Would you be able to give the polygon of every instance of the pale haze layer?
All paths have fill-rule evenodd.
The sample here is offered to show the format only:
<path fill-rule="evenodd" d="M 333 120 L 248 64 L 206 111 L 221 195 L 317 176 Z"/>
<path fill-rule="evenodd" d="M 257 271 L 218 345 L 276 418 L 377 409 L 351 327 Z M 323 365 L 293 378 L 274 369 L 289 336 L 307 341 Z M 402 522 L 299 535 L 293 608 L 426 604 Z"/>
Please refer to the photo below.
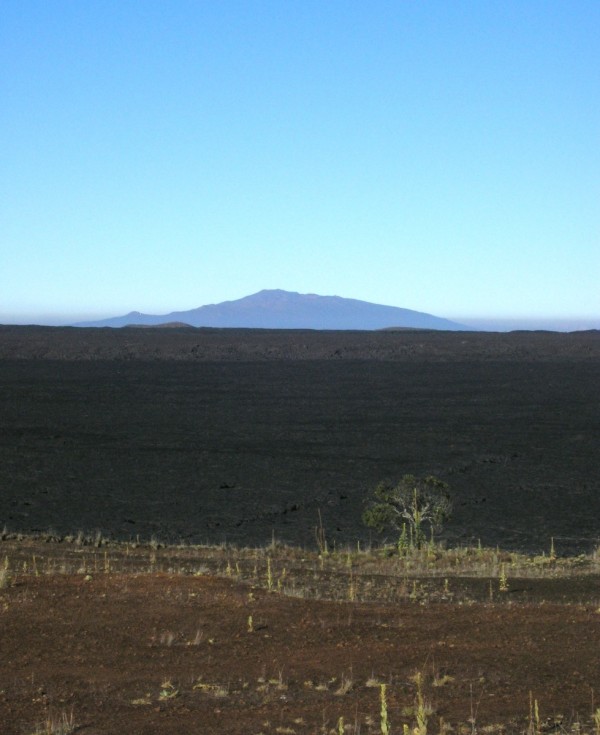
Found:
<path fill-rule="evenodd" d="M 202 2 L 60 1 L 23 0 L 0 6 L 0 323 L 66 323 L 138 311 L 159 314 L 237 299 L 265 288 L 340 296 L 426 312 L 486 329 L 499 325 L 570 329 L 600 327 L 600 43 L 600 4 L 595 1 L 441 2 Z"/>

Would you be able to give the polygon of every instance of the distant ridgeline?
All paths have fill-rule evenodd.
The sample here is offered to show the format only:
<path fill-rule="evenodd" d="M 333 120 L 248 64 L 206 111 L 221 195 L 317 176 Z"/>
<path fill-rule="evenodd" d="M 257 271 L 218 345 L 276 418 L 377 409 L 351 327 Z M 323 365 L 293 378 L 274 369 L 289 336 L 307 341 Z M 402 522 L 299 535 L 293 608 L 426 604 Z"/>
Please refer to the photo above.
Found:
<path fill-rule="evenodd" d="M 370 331 L 332 331 L 297 329 L 195 328 L 171 323 L 150 328 L 146 325 L 120 329 L 26 326 L 0 326 L 0 360 L 98 360 L 255 361 L 294 360 L 375 360 L 412 362 L 475 362 L 508 361 L 528 363 L 542 361 L 600 362 L 600 331 L 564 333 L 550 332 L 513 332 L 509 333 L 437 331 L 405 328 Z"/>
<path fill-rule="evenodd" d="M 80 327 L 119 327 L 135 325 L 150 326 L 165 324 L 174 325 L 184 324 L 197 327 L 344 330 L 371 330 L 391 328 L 406 328 L 469 331 L 469 327 L 426 313 L 335 296 L 324 296 L 288 292 L 281 290 L 265 290 L 238 300 L 203 306 L 192 310 L 172 312 L 165 315 L 153 315 L 134 312 L 122 316 L 95 321 L 81 322 L 74 325 Z"/>

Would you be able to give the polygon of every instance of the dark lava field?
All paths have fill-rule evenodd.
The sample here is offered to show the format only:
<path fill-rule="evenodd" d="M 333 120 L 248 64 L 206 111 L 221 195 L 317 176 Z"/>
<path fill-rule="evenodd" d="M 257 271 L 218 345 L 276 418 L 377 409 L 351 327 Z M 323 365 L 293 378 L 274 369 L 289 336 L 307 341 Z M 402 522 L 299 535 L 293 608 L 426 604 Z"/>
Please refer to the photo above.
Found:
<path fill-rule="evenodd" d="M 548 550 L 552 536 L 558 553 L 590 551 L 600 536 L 600 331 L 565 334 L 542 332 L 489 333 L 408 331 L 346 332 L 192 329 L 83 329 L 0 326 L 0 524 L 10 532 L 101 533 L 110 537 L 253 545 L 279 541 L 313 546 L 319 511 L 330 543 L 344 544 L 375 539 L 361 523 L 362 504 L 378 480 L 399 478 L 403 473 L 434 474 L 450 484 L 456 508 L 443 534 L 451 544 L 475 542 L 531 551 Z"/>

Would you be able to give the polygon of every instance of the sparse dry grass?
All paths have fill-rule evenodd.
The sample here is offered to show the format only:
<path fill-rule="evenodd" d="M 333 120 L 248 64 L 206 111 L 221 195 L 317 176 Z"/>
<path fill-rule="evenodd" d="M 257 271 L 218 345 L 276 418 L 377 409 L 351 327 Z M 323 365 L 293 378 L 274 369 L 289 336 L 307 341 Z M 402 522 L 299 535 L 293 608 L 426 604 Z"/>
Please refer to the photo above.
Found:
<path fill-rule="evenodd" d="M 8 556 L 6 556 L 3 564 L 0 568 L 0 589 L 3 589 L 9 586 L 11 580 L 11 576 L 9 566 L 9 560 Z"/>
<path fill-rule="evenodd" d="M 62 574 L 78 574 L 90 581 L 98 576 L 113 574 L 135 574 L 218 575 L 287 596 L 315 599 L 392 602 L 409 600 L 421 604 L 428 601 L 463 602 L 471 599 L 470 588 L 477 587 L 476 599 L 486 598 L 491 601 L 503 601 L 515 580 L 558 580 L 600 573 L 600 551 L 574 557 L 556 557 L 553 542 L 548 555 L 531 555 L 478 547 L 459 547 L 447 549 L 439 545 L 410 550 L 399 556 L 395 546 L 365 549 L 349 547 L 324 553 L 291 547 L 275 542 L 264 548 L 241 548 L 230 546 L 165 546 L 154 540 L 149 544 L 108 542 L 99 535 L 87 539 L 80 534 L 62 539 L 50 537 L 44 541 L 57 541 L 41 546 L 36 539 L 23 537 L 16 543 L 9 538 L 3 544 L 8 551 L 0 568 L 0 589 L 9 585 L 18 577 Z M 175 641 L 165 632 L 162 645 L 170 645 Z"/>
<path fill-rule="evenodd" d="M 63 712 L 57 715 L 50 715 L 42 722 L 37 725 L 30 735 L 70 735 L 78 730 L 72 710 L 70 713 Z"/>
<path fill-rule="evenodd" d="M 4 562 L 0 566 L 0 587 L 47 575 L 77 574 L 89 581 L 132 575 L 217 575 L 248 585 L 240 598 L 247 607 L 240 619 L 240 634 L 259 633 L 264 629 L 263 618 L 249 615 L 256 597 L 278 594 L 344 601 L 403 601 L 425 606 L 428 602 L 462 603 L 469 600 L 467 592 L 461 591 L 460 580 L 477 580 L 484 593 L 488 582 L 497 592 L 503 576 L 510 580 L 509 589 L 520 579 L 560 580 L 600 572 L 600 557 L 597 553 L 573 558 L 537 557 L 478 547 L 450 549 L 431 547 L 399 556 L 393 548 L 340 550 L 325 554 L 274 544 L 262 550 L 230 547 L 141 545 L 64 543 L 42 546 L 27 538 L 19 543 L 5 542 Z M 242 684 L 229 681 L 165 679 L 150 692 L 132 693 L 130 703 L 138 707 L 163 705 L 190 694 L 239 703 L 246 689 L 267 701 L 294 695 L 297 689 L 313 692 L 315 697 L 333 696 L 338 716 L 328 730 L 337 734 L 341 720 L 344 733 L 380 732 L 390 735 L 417 735 L 484 732 L 484 726 L 476 727 L 476 709 L 468 719 L 468 702 L 463 726 L 453 730 L 437 716 L 435 705 L 442 693 L 459 686 L 453 671 L 437 670 L 432 661 L 428 670 L 416 674 L 412 698 L 398 688 L 398 683 L 376 671 L 356 678 L 350 669 L 311 681 L 287 681 L 283 669 L 272 670 L 257 681 Z M 344 712 L 344 703 L 373 688 L 395 703 L 388 720 L 383 720 L 383 710 L 369 714 L 373 726 L 366 727 L 366 719 L 352 724 L 351 712 Z M 199 627 L 166 626 L 155 629 L 151 645 L 167 649 L 213 643 Z M 73 715 L 61 714 L 42 722 L 29 735 L 67 735 L 76 730 Z M 561 732 L 600 735 L 600 709 L 586 721 L 572 725 L 561 724 Z M 537 701 L 533 701 L 529 727 L 521 730 L 536 735 L 543 729 Z M 351 626 L 354 606 L 349 605 L 337 624 Z M 505 725 L 484 725 L 489 734 L 507 731 Z M 301 734 L 302 730 L 297 724 L 279 725 L 280 729 L 290 727 Z M 503 603 L 509 596 L 497 594 L 493 601 Z"/>

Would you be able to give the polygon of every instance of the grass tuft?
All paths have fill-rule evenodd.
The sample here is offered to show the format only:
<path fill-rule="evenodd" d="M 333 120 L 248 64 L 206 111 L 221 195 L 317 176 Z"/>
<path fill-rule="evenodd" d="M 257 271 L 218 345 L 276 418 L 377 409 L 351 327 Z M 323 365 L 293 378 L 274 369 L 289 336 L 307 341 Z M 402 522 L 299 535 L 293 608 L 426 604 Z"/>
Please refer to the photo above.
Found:
<path fill-rule="evenodd" d="M 69 713 L 64 712 L 59 715 L 50 715 L 34 729 L 30 735 L 69 735 L 77 731 L 73 711 Z"/>

